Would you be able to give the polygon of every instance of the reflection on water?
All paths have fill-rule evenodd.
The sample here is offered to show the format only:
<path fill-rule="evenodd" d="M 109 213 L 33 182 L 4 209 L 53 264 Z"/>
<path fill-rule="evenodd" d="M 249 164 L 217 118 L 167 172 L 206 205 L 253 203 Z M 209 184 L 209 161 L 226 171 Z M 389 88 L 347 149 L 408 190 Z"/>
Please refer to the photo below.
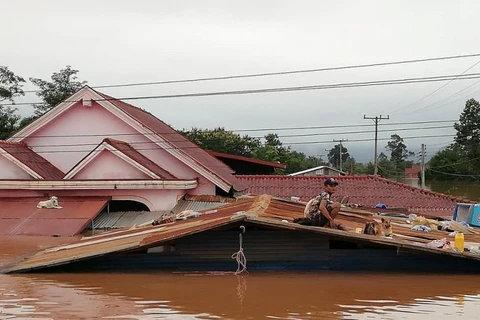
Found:
<path fill-rule="evenodd" d="M 480 201 L 480 182 L 462 181 L 430 181 L 426 180 L 426 189 L 432 191 L 450 195 L 464 198 L 475 201 Z M 417 187 L 421 187 L 419 179 L 405 178 L 401 182 Z"/>
<path fill-rule="evenodd" d="M 477 284 L 478 278 L 473 276 L 344 273 L 324 272 L 320 273 L 265 273 L 236 276 L 231 273 L 176 273 L 123 274 L 119 273 L 67 274 L 0 275 L 0 319 L 139 319 L 143 320 L 158 319 L 369 319 L 373 318 L 390 319 L 449 319 L 456 317 L 475 319 L 480 311 L 480 288 Z"/>

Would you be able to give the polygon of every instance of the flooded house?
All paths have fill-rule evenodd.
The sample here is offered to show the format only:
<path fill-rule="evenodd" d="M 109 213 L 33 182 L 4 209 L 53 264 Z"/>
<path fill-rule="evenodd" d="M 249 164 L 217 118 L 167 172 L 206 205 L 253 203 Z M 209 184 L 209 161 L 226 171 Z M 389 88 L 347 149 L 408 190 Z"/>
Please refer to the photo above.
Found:
<path fill-rule="evenodd" d="M 181 271 L 228 271 L 240 274 L 256 270 L 280 271 L 307 270 L 418 271 L 459 273 L 478 272 L 480 265 L 480 254 L 471 250 L 460 251 L 453 248 L 453 240 L 449 235 L 452 230 L 465 233 L 465 244 L 479 246 L 480 232 L 465 227 L 454 221 L 450 221 L 446 230 L 433 228 L 429 233 L 412 230 L 412 225 L 435 225 L 440 222 L 434 219 L 417 219 L 410 221 L 400 216 L 389 217 L 394 231 L 388 236 L 362 234 L 365 223 L 378 219 L 372 211 L 348 207 L 343 208 L 337 220 L 347 227 L 347 231 L 303 225 L 295 223 L 296 218 L 303 217 L 304 204 L 267 195 L 252 197 L 246 197 L 213 209 L 196 211 L 191 210 L 175 215 L 173 219 L 154 225 L 119 229 L 81 238 L 66 244 L 32 252 L 3 267 L 1 271 L 8 273 L 36 271 L 97 271 L 101 270 L 120 271 L 130 270 Z"/>
<path fill-rule="evenodd" d="M 100 212 L 109 213 L 115 211 L 146 212 L 157 212 L 170 211 L 185 194 L 198 195 L 219 195 L 231 197 L 245 189 L 241 182 L 233 175 L 234 171 L 224 163 L 196 145 L 162 121 L 146 111 L 85 86 L 77 92 L 5 141 L 0 142 L 0 224 L 0 235 L 75 235 L 85 229 Z M 49 211 L 39 206 L 40 202 L 60 210 Z"/>
<path fill-rule="evenodd" d="M 338 218 L 349 231 L 301 225 L 294 220 L 302 217 L 306 202 L 321 191 L 325 176 L 311 175 L 271 175 L 278 169 L 284 169 L 285 165 L 203 150 L 162 121 L 145 111 L 86 86 L 7 140 L 0 143 L 0 235 L 9 236 L 26 235 L 71 237 L 69 243 L 25 253 L 22 257 L 0 268 L 7 273 L 67 268 L 73 270 L 107 269 L 114 270 L 152 269 L 159 270 L 236 270 L 237 274 L 249 270 L 439 270 L 478 271 L 480 264 L 480 255 L 474 250 L 457 251 L 451 246 L 453 232 L 465 234 L 466 248 L 478 247 L 480 240 L 479 232 L 450 219 L 457 203 L 469 204 L 474 202 L 413 187 L 376 176 L 335 176 L 339 183 L 335 197 L 344 203 Z M 382 218 L 391 220 L 393 232 L 389 237 L 363 234 L 363 227 Z M 430 228 L 429 233 L 412 229 L 418 225 Z"/>

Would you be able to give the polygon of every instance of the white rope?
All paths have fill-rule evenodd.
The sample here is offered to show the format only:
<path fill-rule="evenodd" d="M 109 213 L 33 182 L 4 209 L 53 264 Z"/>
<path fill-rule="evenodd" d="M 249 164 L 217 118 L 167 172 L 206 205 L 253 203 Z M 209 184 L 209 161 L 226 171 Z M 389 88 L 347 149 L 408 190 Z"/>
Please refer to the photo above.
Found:
<path fill-rule="evenodd" d="M 241 234 L 245 232 L 245 228 L 243 225 L 239 228 L 243 230 L 242 231 L 239 235 L 239 251 L 235 253 L 232 255 L 232 259 L 236 260 L 238 265 L 235 275 L 238 275 L 244 273 L 248 273 L 247 269 L 246 271 L 247 260 L 244 254 L 243 249 L 243 238 Z"/>

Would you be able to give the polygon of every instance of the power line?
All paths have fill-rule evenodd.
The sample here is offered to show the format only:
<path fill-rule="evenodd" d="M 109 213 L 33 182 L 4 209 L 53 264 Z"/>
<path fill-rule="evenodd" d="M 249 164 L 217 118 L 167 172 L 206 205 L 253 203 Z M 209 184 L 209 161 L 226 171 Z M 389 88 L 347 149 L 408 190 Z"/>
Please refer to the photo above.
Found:
<path fill-rule="evenodd" d="M 449 167 L 455 166 L 460 164 L 467 163 L 478 160 L 480 160 L 480 157 L 476 157 L 478 158 L 466 159 L 468 160 L 459 161 L 455 163 L 441 166 L 437 167 L 435 167 L 435 169 L 439 169 Z"/>
<path fill-rule="evenodd" d="M 385 80 L 359 82 L 343 83 L 320 85 L 301 86 L 255 89 L 211 92 L 191 93 L 147 96 L 139 96 L 116 98 L 108 98 L 96 99 L 92 101 L 110 101 L 133 100 L 164 99 L 178 98 L 201 97 L 213 96 L 234 95 L 269 93 L 316 90 L 321 90 L 345 88 L 380 86 L 417 83 L 447 81 L 453 78 L 458 78 L 458 80 L 480 79 L 480 73 L 471 73 L 473 74 L 434 76 L 428 77 L 408 78 Z M 26 102 L 22 103 L 2 104 L 5 106 L 17 106 L 39 104 L 43 102 Z M 75 103 L 80 101 L 70 101 L 66 100 L 59 103 Z"/>
<path fill-rule="evenodd" d="M 465 98 L 462 97 L 449 102 L 441 103 L 460 93 L 470 88 L 479 83 L 480 83 L 480 79 L 472 84 L 466 87 L 459 91 L 458 91 L 451 95 L 445 98 L 433 103 L 427 105 L 423 107 L 416 110 L 412 111 L 412 113 L 418 112 L 427 111 L 435 109 L 438 109 L 448 104 Z M 478 93 L 480 93 L 480 90 L 479 90 L 469 94 L 473 96 Z"/>
<path fill-rule="evenodd" d="M 390 113 L 394 114 L 400 111 L 406 110 L 407 109 L 419 102 L 423 100 L 437 92 L 448 85 L 449 84 L 456 80 L 458 78 L 454 78 L 449 81 L 433 91 L 419 99 L 409 104 L 408 105 L 393 111 Z M 460 76 L 466 73 L 466 72 L 470 70 L 480 63 L 480 60 L 474 64 L 461 73 Z"/>
<path fill-rule="evenodd" d="M 435 170 L 430 168 L 431 169 L 426 169 L 440 174 L 452 176 L 465 177 L 480 177 L 480 175 L 463 174 L 449 173 Z"/>
<path fill-rule="evenodd" d="M 228 132 L 250 132 L 273 131 L 280 131 L 303 130 L 325 129 L 344 128 L 371 127 L 371 124 L 350 124 L 346 125 L 313 126 L 291 127 L 280 127 L 244 129 L 225 130 Z M 36 135 L 35 138 L 47 138 L 70 137 L 86 137 L 107 136 L 111 137 L 116 136 L 135 136 L 162 135 L 177 134 L 180 132 L 155 132 L 151 133 L 124 133 L 92 134 L 46 135 Z M 419 124 L 449 123 L 454 122 L 458 120 L 429 120 L 427 121 L 401 122 L 380 124 L 380 126 L 412 125 Z M 381 130 L 380 132 L 400 130 L 398 131 L 408 130 L 411 128 L 407 128 L 403 129 L 397 129 Z M 16 136 L 16 138 L 26 138 L 30 136 Z M 440 126 L 439 128 L 444 128 L 447 126 Z M 425 129 L 423 127 L 417 129 Z M 205 129 L 200 131 L 206 131 Z M 331 134 L 337 134 L 336 132 Z"/>
<path fill-rule="evenodd" d="M 467 58 L 480 56 L 480 52 L 474 54 L 459 55 L 427 58 L 395 61 L 365 64 L 349 65 L 343 66 L 329 67 L 310 69 L 296 70 L 275 72 L 238 75 L 234 75 L 214 77 L 208 77 L 174 80 L 143 82 L 123 84 L 103 85 L 92 87 L 95 88 L 110 88 L 127 87 L 151 85 L 171 84 L 180 83 L 201 82 L 205 81 L 224 80 L 246 78 L 250 78 L 270 76 L 285 75 L 319 72 L 351 69 L 384 66 L 405 64 L 425 62 L 446 60 Z M 27 93 L 34 93 L 39 91 L 37 90 L 31 90 L 23 92 Z"/>
<path fill-rule="evenodd" d="M 364 134 L 371 133 L 370 129 L 363 131 L 355 131 L 333 132 L 327 132 L 304 134 L 278 135 L 279 138 L 309 137 L 318 136 L 338 135 L 353 134 Z M 447 128 L 451 128 L 451 126 L 438 126 L 434 127 L 424 127 L 402 128 L 393 128 L 386 130 L 381 130 L 378 132 L 387 132 L 408 131 L 415 130 L 415 131 Z M 83 146 L 96 146 L 100 143 L 73 143 L 71 144 L 58 144 L 54 145 L 50 144 L 46 145 L 35 145 L 35 147 L 60 147 Z M 83 137 L 86 135 L 64 135 L 60 136 L 58 135 L 54 137 L 59 137 L 66 138 L 70 139 L 74 137 Z M 152 142 L 146 141 L 135 141 L 133 142 L 127 142 L 131 145 L 142 144 L 147 144 Z M 98 134 L 96 135 L 89 135 L 87 136 L 106 137 L 110 137 L 114 135 L 108 134 Z M 249 138 L 260 139 L 265 138 L 262 136 L 252 136 Z M 217 139 L 212 138 L 210 139 L 204 139 L 201 141 L 213 141 Z M 126 134 L 124 135 L 130 135 L 141 136 L 144 134 Z M 122 133 L 117 135 L 123 135 Z M 347 140 L 341 140 L 344 141 L 349 141 Z"/>
<path fill-rule="evenodd" d="M 134 150 L 140 151 L 153 150 L 175 150 L 198 149 L 203 149 L 199 146 L 195 146 L 189 147 L 171 147 L 139 148 Z M 91 149 L 87 150 L 80 149 L 78 150 L 64 150 L 50 150 L 34 151 L 38 154 L 53 153 L 70 153 L 74 152 L 89 153 L 93 151 Z M 326 140 L 322 141 L 315 141 L 293 142 L 282 142 L 282 145 L 290 145 L 313 144 L 328 144 L 333 142 L 330 140 Z M 417 136 L 403 137 L 404 140 L 409 139 L 431 138 L 444 137 L 454 137 L 454 135 L 445 134 L 443 135 L 431 135 Z M 374 141 L 375 139 L 368 138 L 370 139 L 349 139 L 349 142 L 367 142 Z M 13 154 L 30 153 L 29 151 L 12 151 Z M 390 140 L 390 138 L 380 138 L 376 140 L 382 140 L 383 141 Z M 82 146 L 82 144 L 74 144 L 76 145 L 71 145 L 71 147 Z M 50 147 L 61 147 L 65 148 L 65 146 L 58 146 L 60 145 L 52 146 Z M 0 146 L 0 148 L 7 148 L 4 146 Z M 148 142 L 141 142 L 145 144 Z"/>

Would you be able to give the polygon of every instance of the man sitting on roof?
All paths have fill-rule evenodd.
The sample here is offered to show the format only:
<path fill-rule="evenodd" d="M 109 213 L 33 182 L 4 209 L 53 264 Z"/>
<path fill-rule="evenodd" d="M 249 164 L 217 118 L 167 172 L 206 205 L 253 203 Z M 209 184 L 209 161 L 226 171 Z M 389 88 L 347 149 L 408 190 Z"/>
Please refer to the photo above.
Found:
<path fill-rule="evenodd" d="M 342 205 L 338 202 L 331 201 L 331 196 L 336 190 L 338 183 L 334 178 L 328 178 L 324 183 L 324 190 L 326 190 L 311 200 L 309 206 L 307 210 L 307 217 L 311 219 L 312 226 L 327 227 L 334 229 L 347 230 L 345 227 L 340 224 L 336 224 L 334 220 L 339 212 Z"/>

